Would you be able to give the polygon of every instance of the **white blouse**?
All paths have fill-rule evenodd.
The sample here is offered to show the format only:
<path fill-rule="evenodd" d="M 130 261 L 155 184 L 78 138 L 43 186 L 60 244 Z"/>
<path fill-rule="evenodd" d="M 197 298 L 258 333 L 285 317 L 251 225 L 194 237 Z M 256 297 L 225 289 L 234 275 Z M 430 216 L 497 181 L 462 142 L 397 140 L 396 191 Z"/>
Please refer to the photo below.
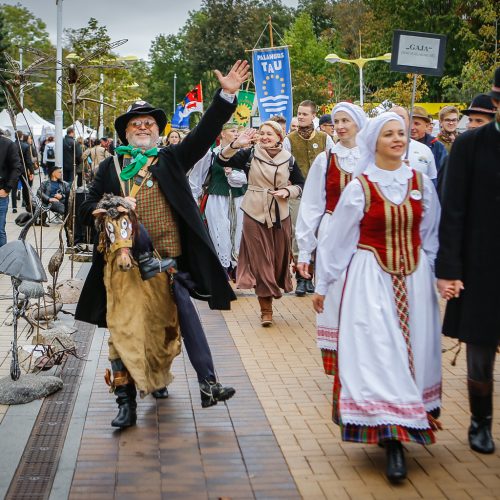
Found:
<path fill-rule="evenodd" d="M 299 212 L 296 225 L 296 238 L 299 250 L 298 262 L 310 263 L 311 256 L 317 245 L 317 231 L 326 208 L 326 177 L 328 157 L 329 156 L 327 151 L 317 156 L 311 167 L 306 180 L 302 195 Z M 348 173 L 352 173 L 360 156 L 359 149 L 357 146 L 353 148 L 347 148 L 338 142 L 330 151 L 336 154 L 340 167 Z"/>
<path fill-rule="evenodd" d="M 340 278 L 343 271 L 347 268 L 352 257 L 356 251 L 360 236 L 360 223 L 364 215 L 365 201 L 364 191 L 359 180 L 355 179 L 348 184 L 343 192 L 335 210 L 321 234 L 318 244 L 316 265 L 317 275 L 316 292 L 321 295 L 325 295 L 330 285 Z M 420 227 L 420 232 L 422 248 L 428 259 L 433 270 L 438 248 L 438 230 L 440 215 L 440 206 L 434 185 L 427 176 L 423 175 L 423 216 Z M 370 181 L 377 183 L 383 195 L 395 204 L 400 204 L 407 196 L 408 180 L 413 176 L 412 169 L 403 164 L 398 170 L 390 171 L 381 169 L 372 163 L 364 172 L 368 177 Z"/>

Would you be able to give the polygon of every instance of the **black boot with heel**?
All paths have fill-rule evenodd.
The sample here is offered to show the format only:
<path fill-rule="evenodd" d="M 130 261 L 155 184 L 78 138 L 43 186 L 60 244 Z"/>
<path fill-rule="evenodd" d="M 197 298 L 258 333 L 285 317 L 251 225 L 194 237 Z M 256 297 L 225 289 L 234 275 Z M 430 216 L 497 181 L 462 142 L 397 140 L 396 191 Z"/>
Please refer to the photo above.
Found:
<path fill-rule="evenodd" d="M 468 385 L 469 399 L 471 414 L 471 423 L 468 432 L 468 437 L 470 448 L 477 452 L 485 454 L 492 454 L 495 450 L 495 443 L 494 443 L 491 430 L 492 426 L 492 415 L 493 405 L 492 401 L 493 395 L 493 381 L 483 381 L 481 382 L 468 379 Z"/>
<path fill-rule="evenodd" d="M 396 482 L 405 479 L 407 474 L 403 447 L 400 441 L 394 440 L 389 440 L 384 443 L 384 447 L 386 448 L 386 477 L 392 482 Z"/>

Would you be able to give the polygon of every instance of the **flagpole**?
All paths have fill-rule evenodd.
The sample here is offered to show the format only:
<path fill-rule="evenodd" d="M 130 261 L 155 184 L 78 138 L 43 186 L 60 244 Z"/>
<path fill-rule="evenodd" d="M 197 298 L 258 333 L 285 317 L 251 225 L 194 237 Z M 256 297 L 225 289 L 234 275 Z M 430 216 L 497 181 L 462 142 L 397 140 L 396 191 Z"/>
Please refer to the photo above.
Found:
<path fill-rule="evenodd" d="M 270 35 L 270 46 L 273 47 L 274 47 L 273 38 L 272 18 L 270 14 L 268 20 Z"/>
<path fill-rule="evenodd" d="M 175 115 L 176 109 L 176 83 L 177 77 L 176 73 L 174 73 L 174 77 L 173 92 L 173 111 Z"/>

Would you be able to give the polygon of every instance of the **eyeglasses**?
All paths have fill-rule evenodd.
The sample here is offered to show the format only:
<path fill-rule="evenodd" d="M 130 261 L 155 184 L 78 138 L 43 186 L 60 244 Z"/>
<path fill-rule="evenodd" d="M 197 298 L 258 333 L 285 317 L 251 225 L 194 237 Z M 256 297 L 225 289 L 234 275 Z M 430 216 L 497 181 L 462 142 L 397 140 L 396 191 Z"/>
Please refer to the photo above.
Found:
<path fill-rule="evenodd" d="M 443 122 L 451 124 L 456 123 L 458 123 L 458 119 L 444 119 Z"/>
<path fill-rule="evenodd" d="M 133 120 L 128 123 L 128 126 L 131 126 L 135 128 L 140 128 L 143 124 L 147 129 L 151 129 L 154 125 L 157 125 L 156 121 L 152 119 L 147 119 L 143 120 Z"/>

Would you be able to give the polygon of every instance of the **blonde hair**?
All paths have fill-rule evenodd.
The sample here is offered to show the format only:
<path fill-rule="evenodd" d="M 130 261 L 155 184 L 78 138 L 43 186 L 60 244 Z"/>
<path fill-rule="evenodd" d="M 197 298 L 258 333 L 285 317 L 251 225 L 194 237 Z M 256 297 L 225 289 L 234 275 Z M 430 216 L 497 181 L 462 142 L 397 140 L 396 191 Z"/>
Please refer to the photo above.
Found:
<path fill-rule="evenodd" d="M 280 142 L 283 141 L 284 137 L 283 129 L 282 129 L 281 125 L 276 122 L 276 121 L 269 120 L 264 122 L 259 126 L 259 132 L 261 131 L 264 126 L 270 126 L 274 131 L 280 138 Z"/>
<path fill-rule="evenodd" d="M 443 121 L 444 118 L 450 114 L 454 113 L 460 116 L 460 113 L 457 107 L 449 105 L 444 107 L 439 111 L 439 121 Z"/>

